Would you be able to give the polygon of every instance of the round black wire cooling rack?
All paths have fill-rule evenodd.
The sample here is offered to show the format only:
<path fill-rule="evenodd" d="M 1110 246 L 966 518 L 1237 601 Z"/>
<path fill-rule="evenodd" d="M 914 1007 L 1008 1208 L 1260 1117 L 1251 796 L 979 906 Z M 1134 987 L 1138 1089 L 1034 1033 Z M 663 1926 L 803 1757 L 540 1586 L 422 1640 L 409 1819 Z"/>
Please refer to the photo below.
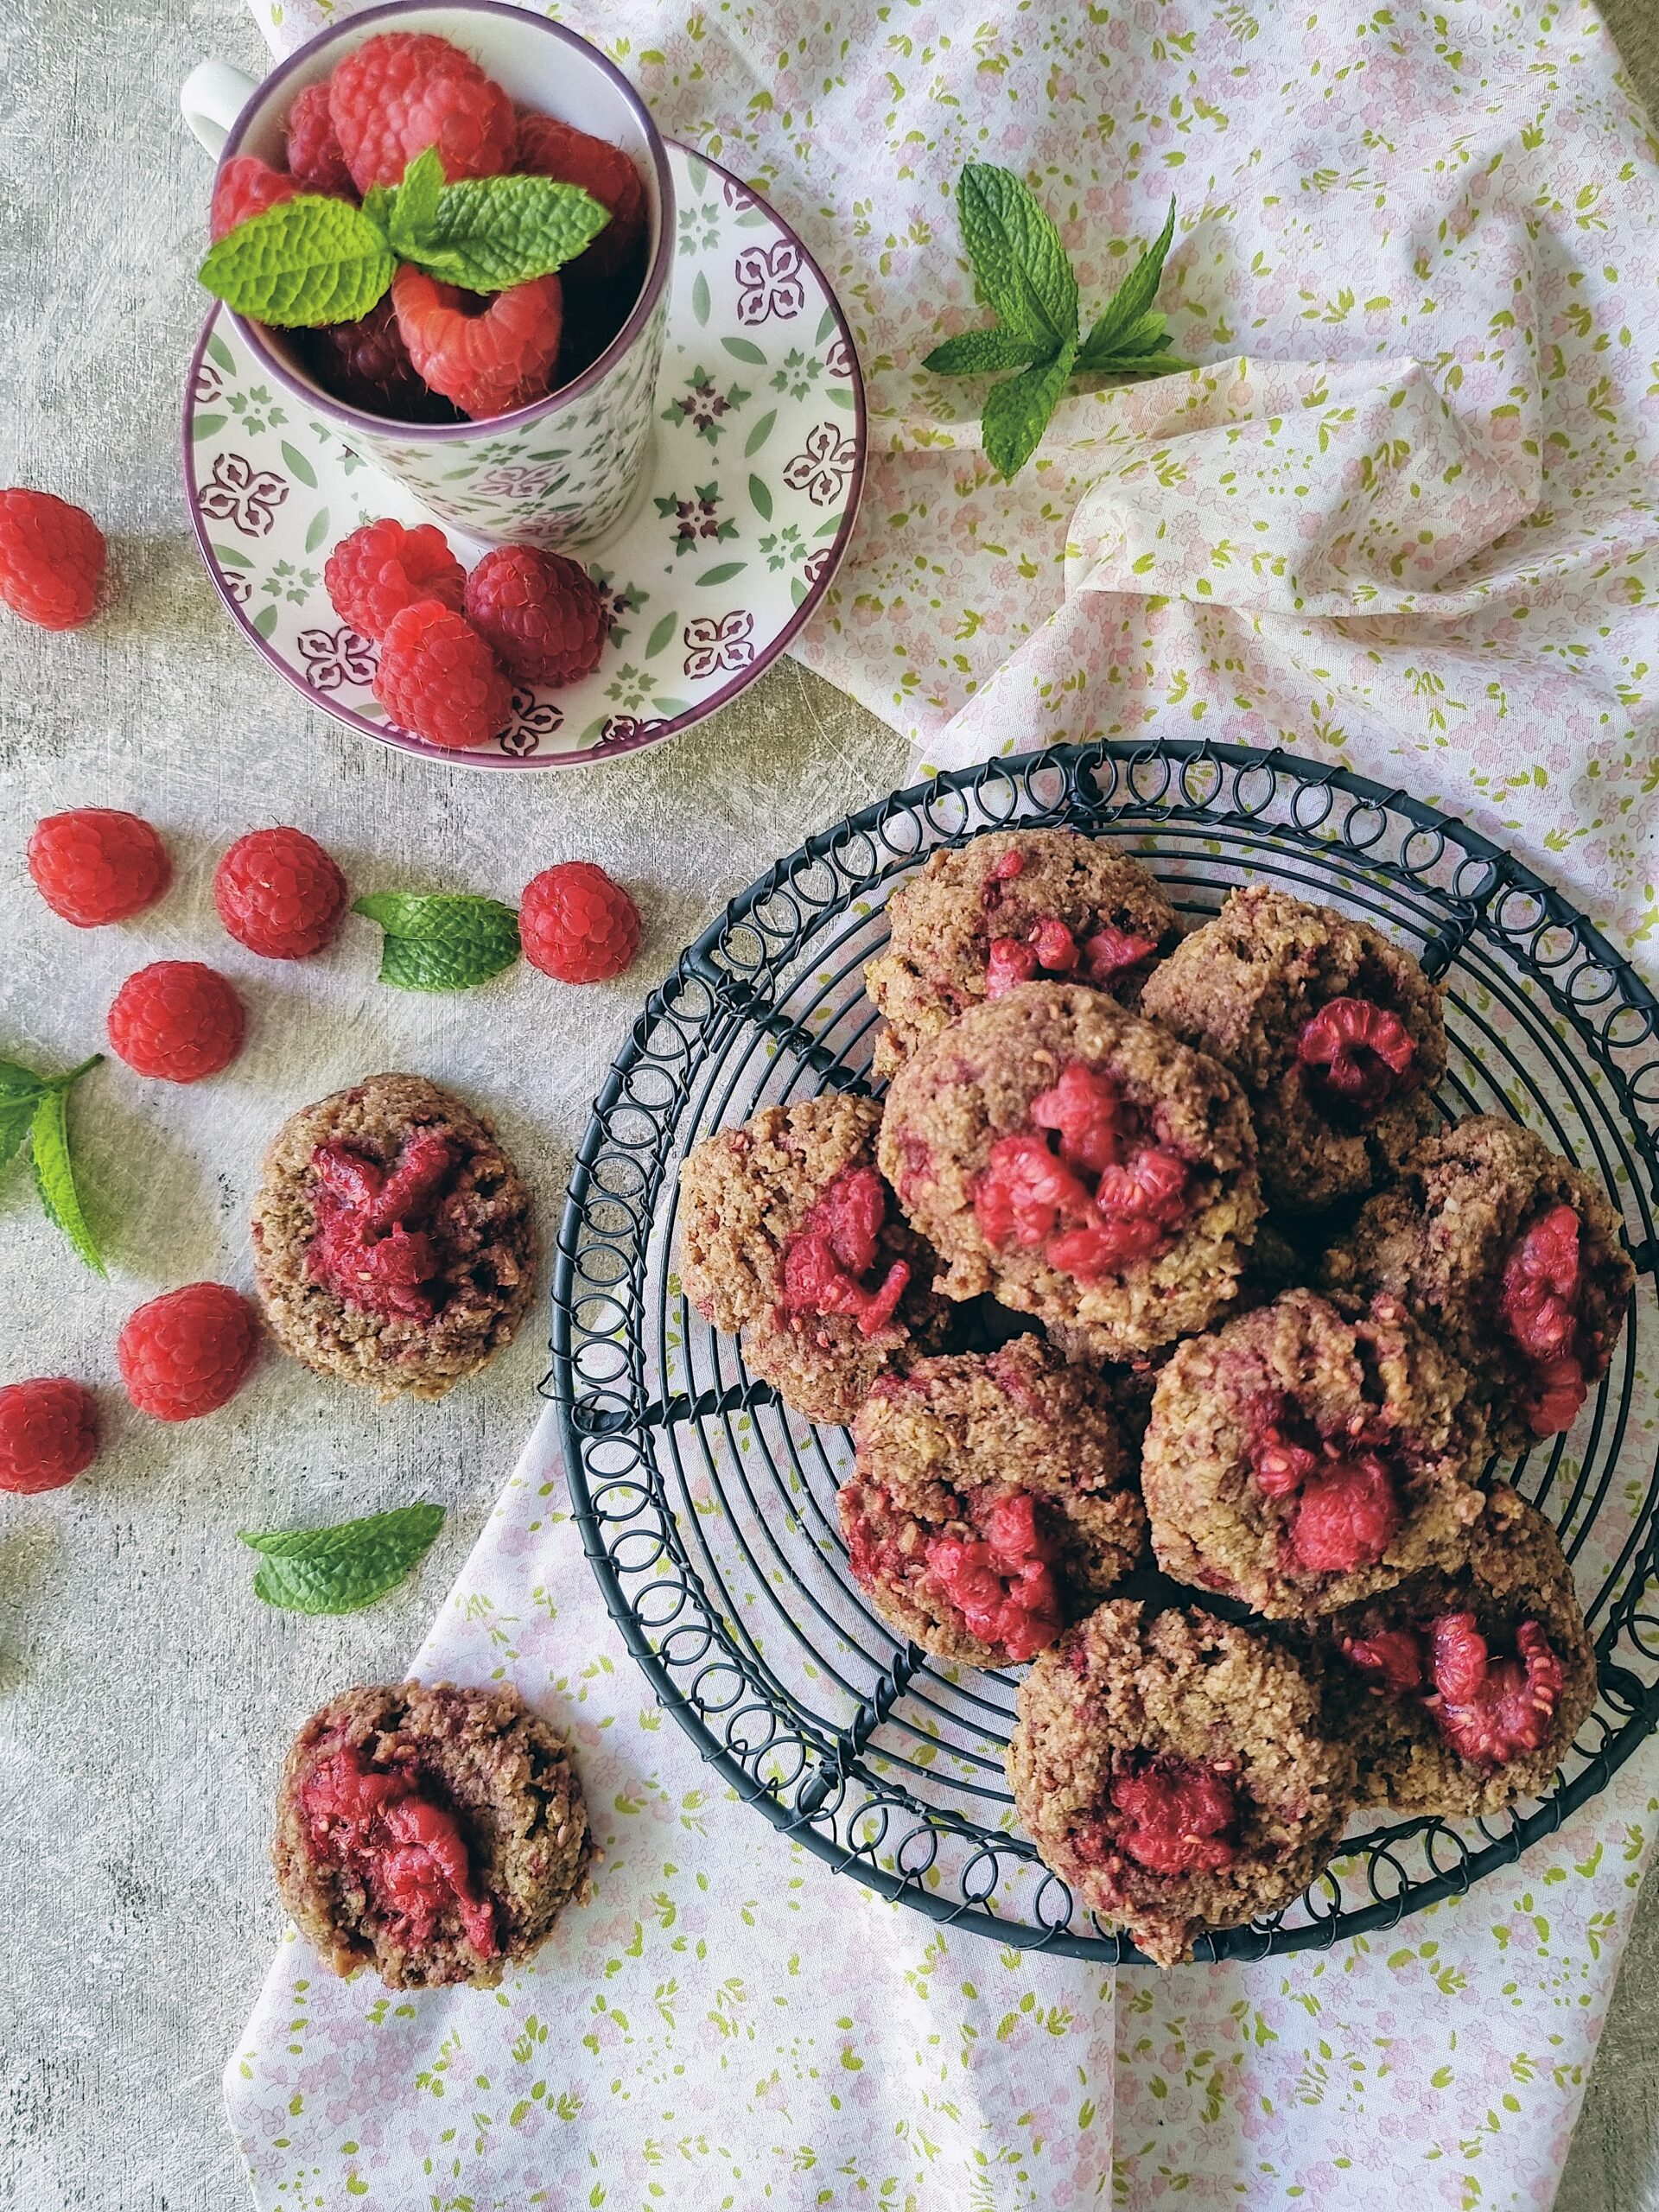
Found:
<path fill-rule="evenodd" d="M 1612 1366 L 1573 1431 L 1525 1457 L 1509 1476 L 1558 1526 L 1599 1652 L 1599 1702 L 1548 1797 L 1476 1824 L 1412 1819 L 1351 1834 L 1332 1869 L 1284 1911 L 1200 1942 L 1199 1956 L 1258 1958 L 1382 1928 L 1504 1866 L 1597 1791 L 1659 1720 L 1659 1440 L 1655 1211 L 1659 1204 L 1659 1004 L 1625 961 L 1560 896 L 1489 842 L 1402 792 L 1282 753 L 1190 742 L 1058 747 L 944 776 L 862 810 L 778 862 L 687 950 L 638 1020 L 597 1102 L 574 1170 L 555 1263 L 551 1375 L 579 1529 L 609 1610 L 659 1700 L 736 1793 L 817 1856 L 881 1894 L 1001 1942 L 1119 1963 L 1139 1955 L 1043 1866 L 1016 1824 L 1003 1770 L 1015 1679 L 947 1665 L 899 1642 L 848 1574 L 834 1495 L 852 1459 L 847 1435 L 799 1421 L 687 1306 L 673 1269 L 677 1166 L 701 1136 L 828 1087 L 866 1092 L 877 1014 L 861 990 L 862 963 L 886 942 L 885 900 L 935 847 L 1014 823 L 1059 824 L 1118 841 L 1160 878 L 1178 910 L 1210 913 L 1238 881 L 1263 879 L 1367 918 L 1396 937 L 1443 982 L 1451 1062 L 1437 1103 L 1449 1120 L 1483 1111 L 1519 1119 L 1600 1180 L 1623 1212 L 1638 1277 Z"/>

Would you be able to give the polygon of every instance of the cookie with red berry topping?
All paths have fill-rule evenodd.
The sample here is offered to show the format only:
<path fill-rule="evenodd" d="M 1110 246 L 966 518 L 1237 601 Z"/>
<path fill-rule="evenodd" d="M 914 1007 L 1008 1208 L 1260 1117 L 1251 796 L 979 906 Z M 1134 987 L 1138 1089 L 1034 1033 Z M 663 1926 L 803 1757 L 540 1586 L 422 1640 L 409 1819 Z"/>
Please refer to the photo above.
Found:
<path fill-rule="evenodd" d="M 492 1988 L 541 1946 L 568 1903 L 588 1901 L 594 1849 L 581 1785 L 564 1740 L 508 1686 L 483 1688 L 411 1682 L 350 1689 L 334 1697 L 298 1731 L 282 1771 L 271 1855 L 283 1904 L 330 1970 L 347 1978 L 367 1965 L 394 1991 L 461 1984 Z"/>
<path fill-rule="evenodd" d="M 1365 1309 L 1344 1310 L 1308 1289 L 1294 1289 L 1214 1332 L 1182 1344 L 1159 1376 L 1142 1451 L 1142 1484 L 1158 1563 L 1177 1580 L 1239 1599 L 1271 1618 L 1307 1618 L 1357 1602 L 1427 1567 L 1451 1567 L 1461 1559 L 1484 1501 L 1478 1483 L 1487 1449 L 1484 1424 L 1462 1368 L 1387 1294 Z"/>
<path fill-rule="evenodd" d="M 1045 979 L 1090 984 L 1133 1008 L 1155 963 L 1179 941 L 1178 918 L 1155 878 L 1109 841 L 1062 829 L 1024 829 L 982 834 L 963 847 L 941 849 L 893 895 L 887 908 L 890 943 L 865 966 L 866 988 L 888 1021 L 875 1047 L 877 1071 L 889 1075 L 913 1052 L 970 1006 L 1001 996 L 1018 982 Z"/>
<path fill-rule="evenodd" d="M 936 1256 L 906 1225 L 874 1163 L 880 1108 L 868 1099 L 830 1093 L 787 1107 L 770 1106 L 742 1128 L 720 1131 L 695 1146 L 680 1170 L 681 1274 L 686 1297 L 712 1326 L 742 1335 L 745 1363 L 796 1411 L 814 1421 L 849 1423 L 880 1374 L 907 1366 L 918 1353 L 943 1349 L 949 1308 L 931 1290 Z"/>
<path fill-rule="evenodd" d="M 1359 1802 L 1410 1815 L 1471 1817 L 1497 1813 L 1523 1797 L 1542 1796 L 1596 1700 L 1596 1659 L 1567 1560 L 1549 1522 L 1506 1485 L 1496 1485 L 1470 1535 L 1465 1559 L 1456 1572 L 1417 1574 L 1376 1599 L 1343 1611 L 1319 1623 L 1319 1643 L 1326 1656 L 1327 1710 L 1357 1757 Z"/>
<path fill-rule="evenodd" d="M 1161 1611 L 1122 1599 L 1108 1601 L 1041 1654 L 1020 1687 L 1007 1767 L 1018 1814 L 1044 1862 L 1070 1885 L 1082 1906 L 1128 1934 L 1147 1958 L 1166 1967 L 1191 1958 L 1200 1938 L 1284 1908 L 1308 1887 L 1333 1857 L 1353 1804 L 1353 1756 L 1327 1732 L 1316 1673 L 1262 1634 L 1199 1612 Z"/>
<path fill-rule="evenodd" d="M 1020 1337 L 994 1351 L 919 1358 L 904 1373 L 879 1376 L 855 1421 L 856 1471 L 841 1488 L 837 1504 L 853 1575 L 899 1634 L 933 1654 L 972 1667 L 995 1668 L 1027 1662 L 1122 1580 L 1143 1553 L 1147 1522 L 1105 1378 L 1065 1364 L 1037 1338 Z"/>
<path fill-rule="evenodd" d="M 272 1334 L 287 1352 L 316 1371 L 392 1396 L 438 1399 L 513 1339 L 534 1290 L 536 1244 L 530 1194 L 488 1123 L 451 1093 L 418 1076 L 384 1073 L 300 1110 L 282 1126 L 268 1154 L 251 1209 L 256 1283 Z"/>
<path fill-rule="evenodd" d="M 1349 1234 L 1325 1256 L 1324 1280 L 1332 1288 L 1365 1295 L 1386 1290 L 1446 1343 L 1468 1370 L 1499 1450 L 1516 1452 L 1571 1426 L 1591 1387 L 1605 1374 L 1622 1329 L 1635 1276 L 1618 1215 L 1598 1185 L 1527 1128 L 1497 1116 L 1471 1116 L 1438 1134 L 1410 1154 L 1397 1181 L 1367 1203 Z"/>
<path fill-rule="evenodd" d="M 938 1287 L 958 1300 L 991 1292 L 1002 1304 L 1058 1326 L 1073 1354 L 1123 1362 L 1205 1326 L 1234 1300 L 1261 1209 L 1253 1131 L 1241 1088 L 1224 1066 L 1120 1007 L 1102 991 L 1076 984 L 1026 982 L 974 1007 L 913 1053 L 893 1080 L 881 1131 L 880 1163 L 911 1222 L 949 1263 Z"/>
<path fill-rule="evenodd" d="M 1408 953 L 1370 926 L 1264 885 L 1232 892 L 1217 918 L 1189 935 L 1147 982 L 1141 1011 L 1231 1069 L 1247 1090 L 1260 1141 L 1262 1182 L 1270 1205 L 1301 1211 L 1364 1195 L 1386 1179 L 1434 1122 L 1431 1096 L 1445 1073 L 1446 1050 L 1439 993 Z"/>

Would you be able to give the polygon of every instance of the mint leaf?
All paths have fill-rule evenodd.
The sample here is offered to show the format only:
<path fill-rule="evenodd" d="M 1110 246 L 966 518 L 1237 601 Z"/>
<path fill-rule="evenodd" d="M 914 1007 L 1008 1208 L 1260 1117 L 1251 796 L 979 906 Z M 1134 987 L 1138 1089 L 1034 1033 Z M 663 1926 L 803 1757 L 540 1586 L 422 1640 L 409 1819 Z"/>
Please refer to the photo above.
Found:
<path fill-rule="evenodd" d="M 0 1166 L 6 1165 L 16 1155 L 29 1135 L 39 1093 L 27 1096 L 0 1097 Z"/>
<path fill-rule="evenodd" d="M 1196 365 L 1182 358 L 1166 353 L 1149 356 L 1109 359 L 1099 363 L 1089 372 L 1096 376 L 1156 377 L 1190 372 Z"/>
<path fill-rule="evenodd" d="M 102 1277 L 106 1272 L 103 1257 L 81 1208 L 73 1173 L 67 1125 L 67 1103 L 71 1085 L 86 1069 L 54 1082 L 37 1100 L 31 1117 L 29 1131 L 35 1180 L 44 1209 L 87 1266 Z"/>
<path fill-rule="evenodd" d="M 315 1615 L 347 1613 L 372 1603 L 404 1581 L 432 1545 L 445 1519 L 444 1509 L 435 1504 L 416 1503 L 334 1526 L 290 1531 L 239 1532 L 241 1541 L 264 1555 L 253 1585 L 256 1595 L 272 1606 Z"/>
<path fill-rule="evenodd" d="M 1024 184 L 1009 171 L 988 164 L 966 163 L 958 179 L 957 204 L 963 241 L 982 293 L 1002 321 L 1018 336 L 1036 340 L 1051 354 L 1069 341 L 1075 346 L 1078 327 L 1077 280 L 1056 226 Z"/>
<path fill-rule="evenodd" d="M 1046 358 L 1049 351 L 1041 341 L 1020 336 L 1013 331 L 997 326 L 970 329 L 943 342 L 925 357 L 921 365 L 937 374 L 965 375 L 1023 367 Z"/>
<path fill-rule="evenodd" d="M 1122 354 L 1125 349 L 1121 342 L 1152 307 L 1158 290 L 1166 258 L 1173 237 L 1177 207 L 1173 195 L 1166 222 L 1159 238 L 1144 252 L 1116 292 L 1088 334 L 1078 353 L 1077 367 L 1085 372 L 1098 372 L 1108 360 Z"/>
<path fill-rule="evenodd" d="M 446 182 L 442 163 L 435 147 L 429 147 L 407 165 L 401 185 L 390 194 L 387 212 L 388 233 L 392 250 L 401 259 L 410 260 L 436 213 Z"/>
<path fill-rule="evenodd" d="M 407 178 L 394 213 L 394 240 L 402 257 L 438 280 L 478 292 L 497 292 L 557 270 L 580 253 L 610 220 L 609 211 L 579 187 L 533 175 L 470 179 L 444 187 L 429 219 L 416 232 L 404 216 L 403 194 L 410 188 Z"/>
<path fill-rule="evenodd" d="M 433 992 L 459 990 L 481 982 L 512 964 L 521 951 L 518 918 L 513 909 L 487 898 L 468 894 L 419 894 L 385 893 L 358 899 L 352 910 L 378 924 L 386 933 L 378 980 L 397 988 Z"/>
<path fill-rule="evenodd" d="M 994 388 L 987 399 L 981 420 L 986 453 L 1003 479 L 1012 480 L 1036 448 L 1072 371 L 1075 340 L 1065 346 L 1057 359 L 1032 367 Z"/>
<path fill-rule="evenodd" d="M 236 226 L 211 248 L 198 273 L 203 285 L 237 312 L 281 327 L 310 326 L 353 321 L 365 315 L 387 291 L 396 266 L 383 232 L 364 210 L 330 196 L 301 194 Z"/>
<path fill-rule="evenodd" d="M 0 1103 L 13 1099 L 35 1098 L 48 1087 L 48 1080 L 19 1064 L 0 1060 Z"/>

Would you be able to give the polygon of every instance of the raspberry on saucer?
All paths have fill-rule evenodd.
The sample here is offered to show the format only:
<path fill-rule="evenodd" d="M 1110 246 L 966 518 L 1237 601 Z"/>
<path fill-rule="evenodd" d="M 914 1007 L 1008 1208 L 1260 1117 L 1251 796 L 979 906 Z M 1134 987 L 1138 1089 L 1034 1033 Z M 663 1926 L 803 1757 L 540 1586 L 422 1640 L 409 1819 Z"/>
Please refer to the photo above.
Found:
<path fill-rule="evenodd" d="M 686 1297 L 714 1327 L 742 1333 L 745 1360 L 753 1371 L 775 1387 L 786 1405 L 811 1421 L 849 1423 L 879 1376 L 943 1345 L 949 1307 L 931 1290 L 937 1257 L 905 1224 L 874 1163 L 880 1107 L 858 1096 L 827 1094 L 789 1106 L 767 1108 L 741 1128 L 721 1131 L 695 1146 L 681 1169 L 682 1274 Z"/>
<path fill-rule="evenodd" d="M 1268 1618 L 1291 1618 L 1329 1612 L 1390 1587 L 1411 1572 L 1458 1564 L 1484 1503 L 1478 1484 L 1485 1454 L 1484 1427 L 1462 1368 L 1413 1323 L 1398 1300 L 1380 1295 L 1368 1310 L 1339 1307 L 1310 1290 L 1293 1289 L 1215 1332 L 1182 1344 L 1159 1377 L 1143 1449 L 1142 1484 L 1158 1563 L 1177 1580 L 1241 1599 Z"/>
<path fill-rule="evenodd" d="M 1146 1521 L 1104 1378 L 1067 1366 L 1038 1338 L 1023 1336 L 994 1351 L 918 1359 L 906 1374 L 879 1376 L 855 1423 L 857 1470 L 839 1492 L 838 1507 L 853 1574 L 896 1631 L 935 1655 L 974 1667 L 1001 1667 L 1029 1660 L 1134 1568 L 1145 1547 Z"/>
<path fill-rule="evenodd" d="M 530 1194 L 488 1124 L 452 1094 L 420 1077 L 385 1073 L 300 1110 L 282 1127 L 267 1155 L 251 1217 L 257 1283 L 273 1336 L 294 1357 L 319 1372 L 377 1390 L 385 1400 L 402 1394 L 436 1400 L 512 1340 L 534 1287 L 535 1241 Z"/>
<path fill-rule="evenodd" d="M 1445 1074 L 1446 1050 L 1439 993 L 1411 956 L 1370 925 L 1262 885 L 1234 891 L 1216 918 L 1189 935 L 1147 981 L 1141 1012 L 1232 1070 L 1248 1093 L 1260 1143 L 1262 1182 L 1270 1206 L 1304 1211 L 1367 1193 L 1387 1178 L 1433 1123 L 1431 1095 Z"/>
<path fill-rule="evenodd" d="M 1044 1861 L 1101 1920 L 1126 1930 L 1147 1958 L 1166 1967 L 1192 1957 L 1195 1938 L 1286 1906 L 1310 1885 L 1333 1857 L 1353 1803 L 1352 1754 L 1326 1733 L 1317 1679 L 1294 1656 L 1254 1630 L 1225 1624 L 1202 1611 L 1154 1611 L 1135 1601 L 1109 1600 L 1040 1655 L 1020 1685 L 1007 1767 L 1018 1814 Z"/>
<path fill-rule="evenodd" d="M 509 1688 L 482 1689 L 412 1682 L 349 1690 L 331 1700 L 300 1729 L 283 1766 L 271 1853 L 283 1906 L 331 1970 L 346 1977 L 368 1964 L 392 1990 L 463 1984 L 491 1988 L 540 1946 L 570 1899 L 588 1900 L 594 1851 L 579 1781 L 563 1739 Z"/>

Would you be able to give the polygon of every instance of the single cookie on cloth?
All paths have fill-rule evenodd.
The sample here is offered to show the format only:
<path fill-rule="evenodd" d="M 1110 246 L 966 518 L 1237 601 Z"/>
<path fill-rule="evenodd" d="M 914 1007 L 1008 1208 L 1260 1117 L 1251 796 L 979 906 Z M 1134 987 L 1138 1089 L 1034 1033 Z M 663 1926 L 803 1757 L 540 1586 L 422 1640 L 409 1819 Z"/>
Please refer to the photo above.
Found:
<path fill-rule="evenodd" d="M 681 1170 L 681 1274 L 686 1297 L 712 1326 L 742 1334 L 745 1361 L 792 1408 L 812 1421 L 849 1423 L 877 1376 L 944 1344 L 950 1308 L 931 1291 L 937 1257 L 904 1221 L 874 1164 L 881 1107 L 866 1098 L 829 1093 L 786 1107 L 769 1107 L 741 1128 L 717 1132 L 692 1148 Z"/>
<path fill-rule="evenodd" d="M 1292 1619 L 1330 1611 L 1390 1586 L 1424 1567 L 1455 1567 L 1483 1508 L 1484 1425 L 1462 1368 L 1389 1296 L 1345 1312 L 1316 1293 L 1295 1288 L 1214 1332 L 1182 1344 L 1159 1376 L 1142 1452 L 1142 1487 L 1159 1565 L 1177 1580 L 1239 1599 L 1268 1618 Z"/>
<path fill-rule="evenodd" d="M 1353 1804 L 1354 1760 L 1346 1746 L 1325 1734 L 1317 1675 L 1259 1631 L 1225 1624 L 1204 1612 L 1166 1611 L 1109 1599 L 1040 1656 L 1020 1685 L 1007 1764 L 1017 1812 L 1042 1859 L 1102 1920 L 1128 1931 L 1147 1957 L 1164 1967 L 1192 1957 L 1194 1938 L 1283 1908 L 1301 1893 L 1332 1859 Z"/>
<path fill-rule="evenodd" d="M 1544 1792 L 1596 1700 L 1596 1660 L 1567 1564 L 1549 1522 L 1506 1485 L 1497 1485 L 1470 1535 L 1465 1561 L 1455 1573 L 1414 1575 L 1384 1595 L 1319 1623 L 1319 1638 L 1327 1651 L 1327 1698 L 1334 1725 L 1357 1753 L 1359 1802 L 1405 1814 L 1464 1817 L 1488 1815 Z"/>
<path fill-rule="evenodd" d="M 253 1205 L 251 1230 L 257 1285 L 271 1332 L 286 1351 L 315 1370 L 380 1393 L 436 1400 L 512 1340 L 534 1290 L 536 1243 L 530 1193 L 486 1122 L 453 1094 L 420 1076 L 381 1074 L 298 1111 L 283 1124 L 268 1153 Z"/>
<path fill-rule="evenodd" d="M 936 849 L 920 872 L 895 892 L 887 906 L 890 944 L 864 969 L 867 989 L 888 1021 L 876 1046 L 876 1071 L 887 1075 L 969 1007 L 999 997 L 1018 982 L 1049 978 L 1089 984 L 1133 1007 L 1154 962 L 1177 943 L 1179 929 L 1173 909 L 1153 875 L 1112 843 L 1065 829 L 1023 829 L 983 833 L 963 847 Z"/>
<path fill-rule="evenodd" d="M 1393 1294 L 1457 1353 L 1484 1405 L 1497 1449 L 1515 1452 L 1570 1427 L 1592 1382 L 1604 1375 L 1623 1326 L 1635 1276 L 1618 1215 L 1598 1185 L 1530 1131 L 1499 1116 L 1470 1116 L 1414 1150 L 1397 1182 L 1367 1203 L 1349 1235 L 1326 1255 L 1323 1280 L 1335 1290 Z"/>
<path fill-rule="evenodd" d="M 1065 1363 L 1036 1338 L 1020 1337 L 995 1351 L 918 1359 L 906 1375 L 879 1377 L 855 1421 L 856 1471 L 839 1491 L 838 1507 L 853 1574 L 896 1631 L 931 1653 L 968 1665 L 994 1669 L 1029 1660 L 1128 1573 L 1145 1548 L 1146 1519 L 1104 1381 Z"/>
<path fill-rule="evenodd" d="M 1217 917 L 1189 935 L 1149 978 L 1141 999 L 1142 1014 L 1228 1066 L 1245 1087 L 1255 1122 L 1263 1187 L 1270 1205 L 1306 1210 L 1363 1195 L 1382 1182 L 1433 1123 L 1431 1095 L 1446 1073 L 1446 1049 L 1439 994 L 1415 960 L 1373 927 L 1265 886 L 1233 891 Z"/>
<path fill-rule="evenodd" d="M 334 1698 L 302 1726 L 287 1757 L 279 1789 L 272 1857 L 283 1906 L 331 1970 L 347 1977 L 367 1964 L 394 1990 L 462 1983 L 489 1988 L 537 1948 L 569 1900 L 587 1901 L 593 1849 L 581 1787 L 563 1740 L 509 1688 L 482 1689 L 408 1682 L 352 1689 Z"/>
<path fill-rule="evenodd" d="M 892 1083 L 880 1135 L 880 1161 L 912 1224 L 949 1264 L 938 1287 L 960 1300 L 989 1291 L 1003 1304 L 1060 1328 L 1071 1354 L 1122 1362 L 1205 1326 L 1234 1299 L 1260 1211 L 1255 1138 L 1243 1091 L 1225 1069 L 1095 991 L 1075 985 L 1025 983 L 969 1011 L 908 1059 Z"/>

